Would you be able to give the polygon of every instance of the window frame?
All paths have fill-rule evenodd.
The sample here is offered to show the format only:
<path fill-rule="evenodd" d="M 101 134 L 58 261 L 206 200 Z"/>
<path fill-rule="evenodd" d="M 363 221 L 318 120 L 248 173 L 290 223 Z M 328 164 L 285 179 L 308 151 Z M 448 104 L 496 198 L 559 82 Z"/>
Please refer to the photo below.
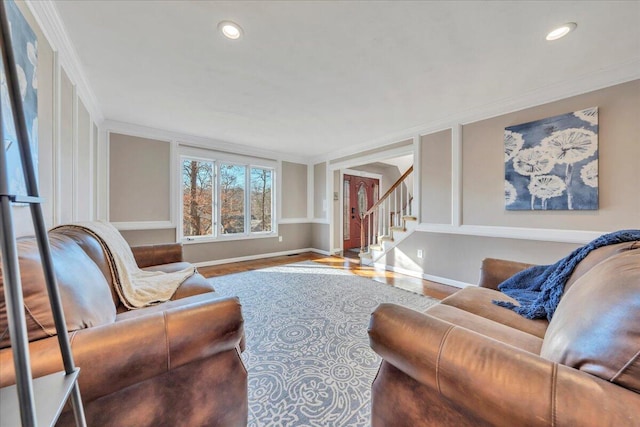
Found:
<path fill-rule="evenodd" d="M 186 244 L 228 241 L 278 237 L 277 196 L 278 170 L 279 162 L 275 160 L 262 159 L 222 152 L 184 145 L 179 147 L 177 158 L 178 162 L 178 200 L 179 206 L 178 213 L 178 223 L 176 227 L 177 241 Z M 205 236 L 184 236 L 183 191 L 183 184 L 182 165 L 184 160 L 192 160 L 213 162 L 214 184 L 214 197 L 212 197 L 213 234 Z M 220 230 L 221 210 L 221 193 L 222 189 L 220 183 L 221 178 L 220 169 L 222 164 L 245 167 L 244 212 L 244 233 L 223 234 Z M 251 168 L 265 169 L 271 171 L 271 231 L 251 231 Z"/>

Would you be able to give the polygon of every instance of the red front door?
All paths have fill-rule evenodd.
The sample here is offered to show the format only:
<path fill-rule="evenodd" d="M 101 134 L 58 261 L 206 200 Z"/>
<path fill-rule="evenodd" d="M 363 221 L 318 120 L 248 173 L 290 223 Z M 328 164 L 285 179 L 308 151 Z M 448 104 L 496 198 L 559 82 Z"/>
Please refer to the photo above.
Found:
<path fill-rule="evenodd" d="M 355 176 L 344 174 L 344 222 L 343 237 L 344 241 L 343 248 L 345 250 L 361 247 L 361 225 L 364 220 L 365 231 L 368 223 L 364 215 L 373 205 L 378 200 L 379 183 L 378 179 Z"/>

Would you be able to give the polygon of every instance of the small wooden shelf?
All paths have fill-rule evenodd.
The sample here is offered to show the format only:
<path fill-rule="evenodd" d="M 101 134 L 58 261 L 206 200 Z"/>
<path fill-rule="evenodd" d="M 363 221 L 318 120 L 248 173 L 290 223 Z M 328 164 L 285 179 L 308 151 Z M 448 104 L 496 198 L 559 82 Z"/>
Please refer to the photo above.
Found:
<path fill-rule="evenodd" d="M 79 367 L 74 372 L 68 375 L 63 372 L 59 372 L 38 378 L 33 380 L 34 399 L 36 408 L 37 424 L 40 427 L 49 427 L 54 426 L 65 404 L 74 385 L 79 372 Z M 20 412 L 20 405 L 18 399 L 16 385 L 13 385 L 0 389 L 0 427 L 13 427 L 21 425 Z"/>

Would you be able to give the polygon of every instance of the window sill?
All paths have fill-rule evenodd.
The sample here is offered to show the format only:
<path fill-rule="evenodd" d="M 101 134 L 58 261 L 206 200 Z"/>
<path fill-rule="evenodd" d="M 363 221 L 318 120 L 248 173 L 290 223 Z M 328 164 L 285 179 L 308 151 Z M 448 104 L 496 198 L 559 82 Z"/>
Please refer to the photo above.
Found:
<path fill-rule="evenodd" d="M 222 235 L 215 238 L 211 237 L 196 238 L 191 240 L 184 238 L 180 241 L 184 245 L 198 244 L 205 243 L 216 243 L 228 241 L 252 240 L 256 239 L 273 238 L 278 238 L 278 232 L 267 232 L 265 233 L 259 233 L 248 235 Z"/>

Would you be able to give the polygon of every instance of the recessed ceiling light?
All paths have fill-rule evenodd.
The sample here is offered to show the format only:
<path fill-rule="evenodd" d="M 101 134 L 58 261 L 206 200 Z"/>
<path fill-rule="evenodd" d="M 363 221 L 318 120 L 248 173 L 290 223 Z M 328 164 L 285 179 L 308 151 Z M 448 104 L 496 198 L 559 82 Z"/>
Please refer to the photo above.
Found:
<path fill-rule="evenodd" d="M 546 40 L 551 41 L 556 40 L 565 36 L 572 31 L 576 29 L 577 23 L 569 22 L 553 30 L 546 35 Z"/>
<path fill-rule="evenodd" d="M 242 28 L 237 24 L 233 22 L 229 21 L 223 21 L 218 24 L 218 28 L 224 36 L 230 39 L 235 40 L 240 38 L 242 34 Z"/>

